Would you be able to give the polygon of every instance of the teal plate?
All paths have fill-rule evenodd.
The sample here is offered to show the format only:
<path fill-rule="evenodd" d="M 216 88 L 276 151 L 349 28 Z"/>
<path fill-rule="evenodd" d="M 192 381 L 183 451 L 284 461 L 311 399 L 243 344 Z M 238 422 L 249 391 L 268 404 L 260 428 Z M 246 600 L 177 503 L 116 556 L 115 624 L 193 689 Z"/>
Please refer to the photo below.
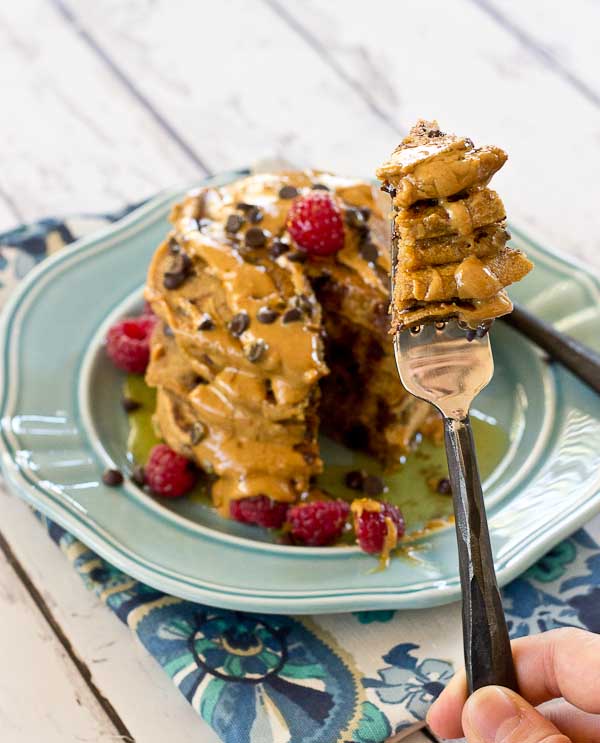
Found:
<path fill-rule="evenodd" d="M 367 609 L 428 607 L 456 600 L 460 593 L 454 529 L 450 525 L 414 539 L 385 571 L 373 571 L 376 562 L 355 547 L 305 548 L 275 544 L 262 531 L 221 519 L 206 506 L 184 504 L 167 508 L 128 482 L 118 488 L 105 488 L 100 479 L 106 465 L 125 466 L 127 423 L 119 404 L 119 376 L 106 362 L 100 346 L 108 323 L 140 302 L 140 294 L 150 256 L 165 234 L 170 206 L 182 196 L 183 191 L 165 193 L 97 235 L 82 240 L 34 269 L 4 311 L 0 336 L 2 351 L 2 422 L 0 447 L 5 478 L 24 499 L 77 536 L 105 559 L 134 577 L 162 591 L 195 601 L 233 609 L 302 614 Z M 479 417 L 496 420 L 509 436 L 500 462 L 484 483 L 498 577 L 503 585 L 518 575 L 545 552 L 600 511 L 600 399 L 559 366 L 549 363 L 525 340 L 500 322 L 495 324 L 492 340 L 496 365 L 494 380 L 476 401 Z M 549 251 L 513 228 L 513 243 L 523 247 L 536 263 L 536 270 L 511 292 L 514 298 L 583 341 L 598 348 L 600 282 L 580 268 Z M 230 173 L 205 181 L 213 186 L 229 182 L 240 174 Z"/>

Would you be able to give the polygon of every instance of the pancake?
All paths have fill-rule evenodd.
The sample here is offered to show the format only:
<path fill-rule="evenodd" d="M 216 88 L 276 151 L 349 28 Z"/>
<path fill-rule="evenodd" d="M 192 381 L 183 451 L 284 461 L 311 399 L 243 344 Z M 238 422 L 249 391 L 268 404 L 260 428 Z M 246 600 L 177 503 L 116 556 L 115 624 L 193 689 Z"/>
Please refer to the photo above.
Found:
<path fill-rule="evenodd" d="M 147 383 L 158 390 L 155 428 L 168 445 L 212 475 L 214 504 L 227 517 L 231 500 L 265 494 L 276 501 L 294 502 L 310 492 L 315 477 L 323 468 L 318 445 L 318 431 L 374 455 L 389 468 L 395 468 L 418 432 L 439 433 L 438 419 L 427 404 L 410 397 L 398 380 L 389 337 L 389 231 L 377 192 L 367 183 L 313 171 L 254 175 L 219 188 L 204 188 L 187 196 L 171 213 L 172 230 L 151 259 L 145 296 L 161 321 L 153 334 Z M 295 245 L 286 227 L 288 212 L 295 197 L 310 193 L 314 186 L 329 189 L 345 219 L 343 248 L 331 257 L 309 257 Z"/>

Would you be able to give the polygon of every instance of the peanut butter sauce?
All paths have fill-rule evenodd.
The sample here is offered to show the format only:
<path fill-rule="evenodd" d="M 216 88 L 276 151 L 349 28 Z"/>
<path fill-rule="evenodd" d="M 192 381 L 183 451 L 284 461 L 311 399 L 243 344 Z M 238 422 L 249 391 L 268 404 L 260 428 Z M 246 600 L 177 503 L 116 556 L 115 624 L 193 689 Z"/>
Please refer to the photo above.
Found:
<path fill-rule="evenodd" d="M 389 229 L 368 183 L 309 171 L 251 176 L 224 187 L 198 190 L 172 209 L 172 230 L 151 261 L 145 296 L 162 322 L 153 336 L 147 383 L 158 388 L 155 426 L 160 436 L 173 448 L 191 458 L 216 477 L 212 498 L 222 514 L 228 517 L 230 500 L 258 495 L 291 502 L 310 489 L 310 478 L 322 470 L 317 443 L 319 380 L 329 374 L 324 355 L 322 309 L 310 283 L 324 275 L 347 297 L 356 297 L 356 315 L 364 314 L 363 325 L 373 328 L 367 308 L 388 303 Z M 344 246 L 335 256 L 301 261 L 295 260 L 298 250 L 286 229 L 287 215 L 292 199 L 283 197 L 283 186 L 293 186 L 299 195 L 308 193 L 317 182 L 329 188 L 344 216 L 354 208 L 367 209 L 369 252 L 364 249 L 364 234 L 346 224 Z M 190 432 L 199 421 L 204 428 L 202 439 L 193 444 Z M 398 382 L 396 398 L 407 398 Z M 184 265 L 185 277 L 174 271 Z M 177 284 L 169 290 L 165 283 Z"/>

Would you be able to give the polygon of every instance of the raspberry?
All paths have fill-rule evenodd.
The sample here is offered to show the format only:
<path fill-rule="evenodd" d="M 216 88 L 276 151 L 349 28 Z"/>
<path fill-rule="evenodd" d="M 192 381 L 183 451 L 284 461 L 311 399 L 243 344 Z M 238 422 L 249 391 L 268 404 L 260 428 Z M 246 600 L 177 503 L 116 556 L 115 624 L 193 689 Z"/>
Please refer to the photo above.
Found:
<path fill-rule="evenodd" d="M 362 550 L 368 553 L 385 553 L 386 558 L 388 552 L 396 546 L 398 540 L 403 536 L 405 529 L 405 523 L 401 512 L 396 506 L 386 502 L 380 502 L 369 499 L 359 499 L 352 502 L 352 509 L 354 516 L 354 527 L 358 543 Z M 390 520 L 395 527 L 396 532 L 395 539 L 389 534 L 391 542 L 387 543 L 389 523 L 386 519 Z"/>
<path fill-rule="evenodd" d="M 293 537 L 311 546 L 320 546 L 330 544 L 341 535 L 350 510 L 348 504 L 340 499 L 330 501 L 315 501 L 297 505 L 289 509 L 287 517 Z"/>
<path fill-rule="evenodd" d="M 164 444 L 158 444 L 152 448 L 147 464 L 144 469 L 146 483 L 155 494 L 168 498 L 174 498 L 184 495 L 193 488 L 197 480 L 197 473 L 189 460 L 174 451 Z"/>
<path fill-rule="evenodd" d="M 112 326 L 108 332 L 106 342 L 107 353 L 115 365 L 120 369 L 129 373 L 144 374 L 149 361 L 150 349 L 150 337 L 157 319 L 154 315 L 143 315 L 136 318 L 126 318 Z"/>
<path fill-rule="evenodd" d="M 310 255 L 327 256 L 340 250 L 344 244 L 344 227 L 341 213 L 339 208 L 329 193 L 321 191 L 314 191 L 307 195 L 295 199 L 289 210 L 287 225 L 290 234 L 299 247 Z"/>
<path fill-rule="evenodd" d="M 230 515 L 232 519 L 243 523 L 252 524 L 268 528 L 279 528 L 285 520 L 288 507 L 287 503 L 275 501 L 264 495 L 258 495 L 231 501 L 230 506 Z"/>

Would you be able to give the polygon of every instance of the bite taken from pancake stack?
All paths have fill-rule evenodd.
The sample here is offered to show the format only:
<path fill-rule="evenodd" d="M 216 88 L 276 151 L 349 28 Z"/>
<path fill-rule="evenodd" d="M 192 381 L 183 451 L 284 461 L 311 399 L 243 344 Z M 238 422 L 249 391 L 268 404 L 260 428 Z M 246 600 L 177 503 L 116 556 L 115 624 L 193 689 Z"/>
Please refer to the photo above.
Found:
<path fill-rule="evenodd" d="M 395 289 L 392 299 L 392 332 L 430 321 L 445 320 L 453 316 L 472 327 L 510 312 L 513 308 L 504 287 L 523 278 L 533 266 L 520 250 L 505 245 L 510 237 L 506 228 L 504 207 L 498 194 L 486 186 L 491 178 L 504 164 L 507 158 L 504 151 L 494 146 L 476 147 L 469 138 L 442 133 L 436 123 L 420 120 L 377 171 L 383 189 L 391 196 L 393 208 L 393 240 L 396 246 Z"/>

